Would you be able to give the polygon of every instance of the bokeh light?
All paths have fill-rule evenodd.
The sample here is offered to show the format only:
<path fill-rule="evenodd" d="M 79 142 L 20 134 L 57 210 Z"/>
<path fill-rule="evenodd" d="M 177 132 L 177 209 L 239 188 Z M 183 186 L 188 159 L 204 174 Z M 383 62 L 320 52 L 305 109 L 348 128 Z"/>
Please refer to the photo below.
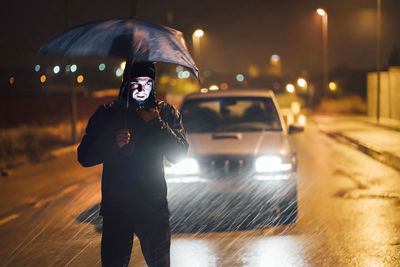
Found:
<path fill-rule="evenodd" d="M 190 77 L 190 72 L 188 71 L 181 71 L 177 73 L 178 77 L 178 78 L 182 79 L 186 79 Z"/>
<path fill-rule="evenodd" d="M 218 86 L 214 84 L 215 85 L 211 85 L 209 88 L 210 91 L 215 91 L 219 90 L 219 87 Z"/>
<path fill-rule="evenodd" d="M 295 89 L 294 85 L 290 83 L 286 85 L 286 91 L 290 93 L 294 93 Z"/>
<path fill-rule="evenodd" d="M 117 70 L 115 72 L 116 77 L 121 77 L 123 73 L 123 70 L 121 68 L 117 68 Z"/>
<path fill-rule="evenodd" d="M 299 78 L 297 81 L 298 86 L 302 87 L 303 88 L 307 87 L 307 83 L 305 79 L 303 78 Z"/>
<path fill-rule="evenodd" d="M 260 74 L 259 68 L 255 65 L 250 65 L 249 68 L 249 76 L 253 78 L 255 78 L 259 76 Z"/>
<path fill-rule="evenodd" d="M 200 29 L 198 29 L 194 32 L 194 36 L 198 38 L 202 37 L 204 35 L 204 31 Z"/>
<path fill-rule="evenodd" d="M 326 13 L 324 9 L 320 8 L 317 9 L 317 14 L 321 16 L 325 16 Z"/>
<path fill-rule="evenodd" d="M 57 65 L 53 67 L 53 71 L 56 75 L 57 74 L 60 72 L 60 66 Z"/>
<path fill-rule="evenodd" d="M 101 65 L 100 63 L 98 67 L 99 71 L 104 71 L 106 67 L 107 66 L 103 63 L 101 63 Z"/>
<path fill-rule="evenodd" d="M 36 66 L 35 64 L 34 70 L 37 72 L 39 72 L 41 67 L 40 66 L 38 63 Z"/>
<path fill-rule="evenodd" d="M 280 56 L 276 54 L 272 55 L 270 59 L 271 63 L 276 63 L 280 61 Z"/>
<path fill-rule="evenodd" d="M 77 70 L 77 65 L 73 64 L 72 66 L 71 64 L 70 71 L 72 72 L 76 72 Z"/>
<path fill-rule="evenodd" d="M 220 88 L 223 90 L 227 90 L 229 87 L 228 83 L 224 82 L 222 84 L 221 82 Z"/>
<path fill-rule="evenodd" d="M 41 75 L 40 79 L 41 83 L 45 83 L 47 77 L 45 76 L 47 75 Z"/>
<path fill-rule="evenodd" d="M 331 91 L 335 91 L 337 88 L 337 86 L 335 82 L 330 82 L 329 84 L 329 88 Z"/>
<path fill-rule="evenodd" d="M 9 80 L 10 85 L 13 85 L 15 82 L 15 78 L 14 77 L 10 77 Z"/>
<path fill-rule="evenodd" d="M 236 80 L 239 82 L 243 82 L 244 80 L 244 75 L 242 74 L 237 74 L 236 76 Z"/>
<path fill-rule="evenodd" d="M 79 77 L 78 75 L 76 79 L 78 83 L 82 83 L 84 80 L 84 76 L 83 75 L 79 75 Z"/>

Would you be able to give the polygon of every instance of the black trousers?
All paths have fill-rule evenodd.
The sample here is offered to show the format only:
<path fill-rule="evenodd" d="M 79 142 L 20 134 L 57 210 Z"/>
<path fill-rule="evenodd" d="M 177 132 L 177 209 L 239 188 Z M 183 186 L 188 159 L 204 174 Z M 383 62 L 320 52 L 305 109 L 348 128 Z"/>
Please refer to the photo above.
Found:
<path fill-rule="evenodd" d="M 135 223 L 116 219 L 108 217 L 103 217 L 103 231 L 101 243 L 101 252 L 102 266 L 107 267 L 117 267 L 128 266 L 130 259 L 133 242 L 133 236 L 135 233 L 140 241 L 142 252 L 148 266 L 151 267 L 170 267 L 170 230 L 169 221 L 167 220 L 155 223 Z"/>

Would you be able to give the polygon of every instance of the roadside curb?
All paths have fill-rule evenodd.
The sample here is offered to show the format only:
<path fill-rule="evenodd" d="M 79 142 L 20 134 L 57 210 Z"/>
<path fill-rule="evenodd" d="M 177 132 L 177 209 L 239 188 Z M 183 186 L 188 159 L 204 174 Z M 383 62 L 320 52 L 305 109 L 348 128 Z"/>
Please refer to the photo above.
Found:
<path fill-rule="evenodd" d="M 400 121 L 395 120 L 391 120 L 391 122 L 389 123 L 382 122 L 378 122 L 375 120 L 367 118 L 356 118 L 356 120 L 372 125 L 390 130 L 396 131 L 400 131 Z"/>
<path fill-rule="evenodd" d="M 393 168 L 400 171 L 400 157 L 388 152 L 379 149 L 371 145 L 367 144 L 355 139 L 345 135 L 341 132 L 333 132 L 321 129 L 318 130 L 323 133 L 341 143 L 353 146 L 358 150 L 380 162 Z"/>

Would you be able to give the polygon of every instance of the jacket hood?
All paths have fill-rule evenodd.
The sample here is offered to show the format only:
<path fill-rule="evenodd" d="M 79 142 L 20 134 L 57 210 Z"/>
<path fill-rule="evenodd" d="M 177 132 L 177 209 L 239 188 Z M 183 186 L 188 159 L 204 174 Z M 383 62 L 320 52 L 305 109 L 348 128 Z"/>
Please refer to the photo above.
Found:
<path fill-rule="evenodd" d="M 140 62 L 133 65 L 131 69 L 130 74 L 131 79 L 138 77 L 144 76 L 152 78 L 153 84 L 151 92 L 149 96 L 146 100 L 142 101 L 137 101 L 129 96 L 129 108 L 135 108 L 139 106 L 145 106 L 149 104 L 154 103 L 155 99 L 154 86 L 155 88 L 155 67 L 154 63 L 150 62 Z M 127 105 L 127 94 L 126 90 L 129 90 L 128 83 L 128 72 L 124 70 L 123 79 L 119 92 L 118 101 L 119 103 L 126 107 Z M 127 70 L 127 68 L 124 69 Z"/>

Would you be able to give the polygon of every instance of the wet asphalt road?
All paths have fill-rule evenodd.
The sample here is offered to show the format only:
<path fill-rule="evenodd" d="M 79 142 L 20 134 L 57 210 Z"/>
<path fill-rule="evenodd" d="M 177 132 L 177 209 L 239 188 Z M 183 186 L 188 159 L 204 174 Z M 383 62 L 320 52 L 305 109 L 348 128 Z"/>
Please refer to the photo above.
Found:
<path fill-rule="evenodd" d="M 292 135 L 299 155 L 298 179 L 299 219 L 296 224 L 289 226 L 270 226 L 263 229 L 250 229 L 230 232 L 174 233 L 172 237 L 171 266 L 185 266 L 317 266 L 400 266 L 400 173 L 389 167 L 346 145 L 341 144 L 318 131 L 317 124 L 311 121 L 303 133 Z M 0 266 L 99 266 L 101 220 L 96 216 L 97 206 L 100 200 L 100 168 L 82 169 L 75 161 L 75 156 L 71 152 L 43 165 L 16 171 L 12 176 L 0 180 L 1 217 L 0 222 Z M 146 266 L 136 239 L 131 260 L 131 266 Z"/>

